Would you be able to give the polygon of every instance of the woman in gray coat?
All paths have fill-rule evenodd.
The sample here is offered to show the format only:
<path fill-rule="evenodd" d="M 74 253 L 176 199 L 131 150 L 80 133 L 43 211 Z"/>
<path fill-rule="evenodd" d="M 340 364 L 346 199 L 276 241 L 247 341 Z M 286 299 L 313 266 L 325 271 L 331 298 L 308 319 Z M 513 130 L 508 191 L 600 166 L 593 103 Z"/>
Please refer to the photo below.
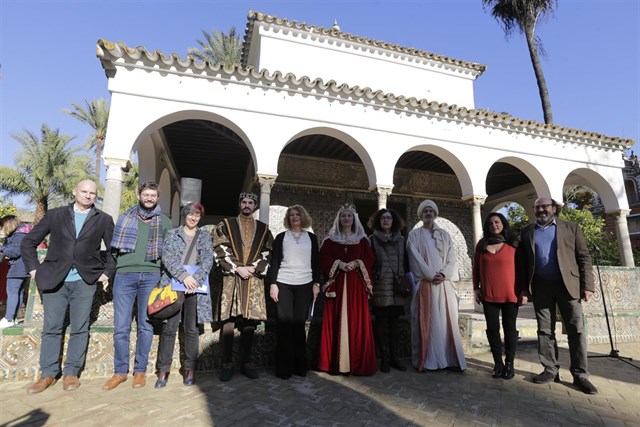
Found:
<path fill-rule="evenodd" d="M 375 332 L 381 357 L 380 372 L 389 372 L 391 367 L 404 372 L 407 368 L 398 360 L 399 340 L 399 317 L 404 314 L 404 306 L 407 302 L 407 298 L 394 292 L 394 281 L 400 280 L 405 274 L 404 262 L 405 246 L 405 240 L 399 231 L 404 227 L 404 223 L 396 211 L 386 209 L 381 209 L 370 218 L 368 226 L 375 231 L 369 237 L 376 259 L 373 269 L 374 277 L 372 303 L 375 320 Z"/>

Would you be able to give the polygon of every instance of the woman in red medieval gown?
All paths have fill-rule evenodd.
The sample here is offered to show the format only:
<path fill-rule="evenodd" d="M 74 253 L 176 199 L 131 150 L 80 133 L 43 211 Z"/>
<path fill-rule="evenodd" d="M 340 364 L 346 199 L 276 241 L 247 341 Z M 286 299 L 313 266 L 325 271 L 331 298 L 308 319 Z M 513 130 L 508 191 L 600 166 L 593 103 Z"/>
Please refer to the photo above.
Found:
<path fill-rule="evenodd" d="M 368 299 L 372 292 L 371 269 L 375 259 L 363 227 L 353 205 L 343 205 L 338 212 L 332 228 L 322 244 L 320 254 L 323 273 L 326 280 L 323 289 L 325 297 L 318 369 L 333 374 L 372 375 L 377 371 L 375 349 L 372 326 L 369 310 Z"/>

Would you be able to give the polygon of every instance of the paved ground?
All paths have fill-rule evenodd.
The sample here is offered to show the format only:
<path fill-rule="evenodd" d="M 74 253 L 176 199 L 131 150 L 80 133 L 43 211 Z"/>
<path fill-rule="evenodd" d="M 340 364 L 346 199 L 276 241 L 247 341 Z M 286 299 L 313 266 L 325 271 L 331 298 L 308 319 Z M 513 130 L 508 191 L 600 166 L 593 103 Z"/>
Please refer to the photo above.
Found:
<path fill-rule="evenodd" d="M 568 370 L 568 351 L 561 348 L 562 384 L 535 385 L 529 379 L 541 370 L 534 345 L 521 345 L 516 365 L 517 375 L 511 382 L 490 378 L 491 358 L 489 352 L 468 357 L 469 367 L 464 373 L 442 371 L 419 374 L 414 371 L 379 373 L 372 377 L 356 377 L 334 376 L 312 372 L 305 378 L 295 377 L 287 381 L 276 378 L 272 372 L 263 371 L 260 379 L 252 381 L 238 374 L 228 383 L 219 383 L 216 372 L 199 373 L 197 387 L 184 387 L 178 375 L 171 376 L 167 388 L 158 391 L 153 388 L 154 376 L 146 388 L 135 390 L 131 389 L 131 379 L 113 391 L 107 392 L 101 390 L 104 379 L 83 380 L 80 390 L 64 393 L 60 382 L 41 394 L 28 396 L 25 392 L 26 384 L 14 382 L 0 384 L 0 426 L 178 426 L 262 426 L 266 425 L 297 426 L 400 426 L 423 425 L 468 426 L 498 425 L 511 426 L 603 425 L 608 426 L 640 426 L 640 371 L 618 360 L 606 358 L 589 359 L 592 381 L 601 390 L 598 395 L 588 396 L 573 388 Z M 618 346 L 621 355 L 633 357 L 635 363 L 640 366 L 640 343 L 625 343 Z M 589 346 L 590 354 L 609 354 L 609 344 Z"/>

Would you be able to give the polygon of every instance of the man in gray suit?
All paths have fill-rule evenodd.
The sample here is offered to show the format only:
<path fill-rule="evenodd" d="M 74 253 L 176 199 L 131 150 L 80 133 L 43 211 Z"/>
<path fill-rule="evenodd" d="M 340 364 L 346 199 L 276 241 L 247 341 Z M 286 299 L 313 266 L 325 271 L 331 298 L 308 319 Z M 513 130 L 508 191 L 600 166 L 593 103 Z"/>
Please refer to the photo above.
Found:
<path fill-rule="evenodd" d="M 524 276 L 527 281 L 530 294 L 533 298 L 533 303 L 538 325 L 538 354 L 545 371 L 533 377 L 533 383 L 543 384 L 552 381 L 559 382 L 558 350 L 555 335 L 556 313 L 556 304 L 559 309 L 567 332 L 571 362 L 570 371 L 573 377 L 573 384 L 586 394 L 597 394 L 597 388 L 588 380 L 586 336 L 581 300 L 589 301 L 595 289 L 594 284 L 591 257 L 585 242 L 585 238 L 578 224 L 561 220 L 556 217 L 560 210 L 558 204 L 549 197 L 539 197 L 534 204 L 536 223 L 529 225 L 522 231 L 520 248 L 524 253 L 523 260 Z"/>

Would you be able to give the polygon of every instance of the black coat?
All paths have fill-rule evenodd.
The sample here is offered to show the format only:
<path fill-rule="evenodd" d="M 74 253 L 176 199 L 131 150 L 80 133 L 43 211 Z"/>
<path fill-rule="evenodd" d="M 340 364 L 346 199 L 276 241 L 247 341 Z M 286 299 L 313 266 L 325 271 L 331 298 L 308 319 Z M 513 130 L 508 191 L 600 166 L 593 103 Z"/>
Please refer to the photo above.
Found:
<path fill-rule="evenodd" d="M 111 242 L 114 230 L 114 223 L 111 216 L 93 207 L 89 213 L 78 236 L 75 229 L 73 204 L 50 210 L 24 239 L 21 245 L 22 256 L 28 272 L 36 270 L 36 282 L 39 289 L 44 290 L 54 289 L 63 282 L 72 267 L 76 268 L 84 281 L 93 285 L 103 273 L 110 278 L 115 274 L 116 263 L 111 253 Z M 44 262 L 39 265 L 37 257 L 37 246 L 50 233 L 49 248 Z M 107 252 L 101 252 L 101 245 L 103 241 Z"/>

